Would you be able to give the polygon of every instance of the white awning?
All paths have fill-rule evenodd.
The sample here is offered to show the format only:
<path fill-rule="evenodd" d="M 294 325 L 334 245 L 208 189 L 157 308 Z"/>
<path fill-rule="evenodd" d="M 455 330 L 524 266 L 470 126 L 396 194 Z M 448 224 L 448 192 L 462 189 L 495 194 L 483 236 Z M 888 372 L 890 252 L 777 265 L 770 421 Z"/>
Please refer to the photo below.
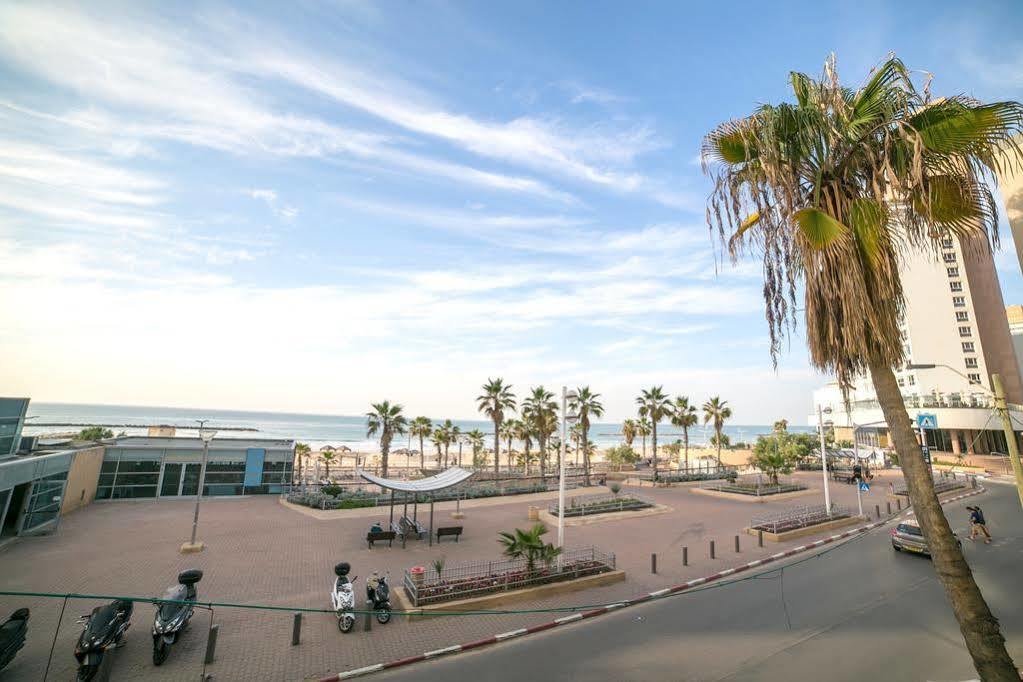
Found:
<path fill-rule="evenodd" d="M 451 487 L 468 479 L 475 473 L 458 467 L 452 467 L 436 475 L 420 479 L 406 481 L 379 477 L 361 470 L 357 469 L 356 473 L 367 481 L 386 489 L 403 492 L 420 493 L 436 491 Z"/>

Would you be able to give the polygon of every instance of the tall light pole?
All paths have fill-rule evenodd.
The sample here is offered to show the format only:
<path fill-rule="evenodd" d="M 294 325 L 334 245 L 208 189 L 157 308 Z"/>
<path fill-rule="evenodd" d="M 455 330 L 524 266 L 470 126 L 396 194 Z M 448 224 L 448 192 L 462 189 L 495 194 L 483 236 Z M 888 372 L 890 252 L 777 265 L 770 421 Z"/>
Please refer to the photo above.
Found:
<path fill-rule="evenodd" d="M 206 468 L 210 443 L 216 434 L 215 430 L 205 429 L 205 420 L 196 420 L 199 424 L 199 436 L 203 443 L 203 447 L 199 480 L 195 504 L 193 522 L 190 541 L 182 545 L 180 549 L 181 553 L 196 553 L 204 550 L 204 543 L 196 540 L 201 498 L 203 493 Z"/>
<path fill-rule="evenodd" d="M 566 459 L 567 451 L 566 447 L 568 423 L 576 421 L 579 417 L 568 414 L 568 401 L 570 397 L 567 387 L 562 386 L 562 432 L 559 455 L 560 464 L 559 487 L 559 505 L 557 547 L 564 548 L 564 523 L 566 476 Z M 559 567 L 562 558 L 559 554 Z M 575 395 L 573 392 L 570 396 L 574 399 Z"/>
<path fill-rule="evenodd" d="M 832 513 L 831 508 L 830 495 L 826 455 L 826 450 L 825 435 L 823 419 L 823 411 L 820 405 L 818 405 L 818 422 L 822 464 L 822 471 L 824 487 L 825 505 L 828 516 L 830 517 Z M 831 413 L 830 406 L 826 412 Z"/>

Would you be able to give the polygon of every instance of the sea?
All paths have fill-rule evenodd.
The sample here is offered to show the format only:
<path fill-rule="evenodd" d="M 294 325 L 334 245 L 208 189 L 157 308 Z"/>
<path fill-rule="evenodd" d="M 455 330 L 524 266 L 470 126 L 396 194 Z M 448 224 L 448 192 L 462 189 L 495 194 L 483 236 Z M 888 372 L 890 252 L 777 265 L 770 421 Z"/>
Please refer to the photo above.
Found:
<path fill-rule="evenodd" d="M 198 428 L 197 420 L 206 420 L 208 428 L 219 429 L 218 438 L 285 438 L 307 443 L 315 449 L 324 445 L 346 445 L 356 451 L 374 451 L 378 446 L 377 440 L 366 437 L 366 416 L 244 411 L 218 409 L 30 402 L 24 435 L 66 434 L 91 425 L 105 425 L 117 434 L 145 435 L 149 425 L 169 425 L 177 427 L 179 435 L 194 435 Z M 621 423 L 604 422 L 592 424 L 589 437 L 599 449 L 622 443 Z M 724 429 L 732 443 L 756 441 L 757 436 L 772 432 L 772 425 L 749 425 L 727 424 Z M 708 444 L 713 432 L 711 427 L 702 424 L 689 430 L 690 444 L 697 447 Z M 477 429 L 492 435 L 492 423 L 488 420 L 452 420 L 463 432 Z M 661 445 L 682 437 L 681 430 L 663 423 L 658 426 L 658 439 Z M 418 447 L 418 443 L 412 444 L 407 436 L 394 439 L 392 447 Z M 790 431 L 812 430 L 807 427 L 789 426 Z"/>

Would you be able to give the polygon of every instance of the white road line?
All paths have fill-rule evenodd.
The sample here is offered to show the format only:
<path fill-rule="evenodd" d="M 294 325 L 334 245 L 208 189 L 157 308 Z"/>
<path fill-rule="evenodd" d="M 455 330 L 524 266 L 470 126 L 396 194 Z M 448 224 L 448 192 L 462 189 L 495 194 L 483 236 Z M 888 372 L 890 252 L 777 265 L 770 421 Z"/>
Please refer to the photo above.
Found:
<path fill-rule="evenodd" d="M 384 664 L 380 663 L 373 665 L 364 667 L 344 672 L 338 674 L 338 679 L 348 679 L 378 671 L 384 669 Z"/>
<path fill-rule="evenodd" d="M 502 640 L 518 636 L 527 633 L 527 628 L 521 628 L 519 629 L 495 635 L 495 639 Z"/>
<path fill-rule="evenodd" d="M 554 620 L 555 623 L 565 623 L 581 619 L 583 614 L 577 613 L 571 615 L 562 617 Z"/>
<path fill-rule="evenodd" d="M 671 591 L 670 588 L 665 588 L 661 590 L 660 590 L 650 593 L 651 598 L 652 597 L 656 597 L 661 596 L 667 594 Z"/>
<path fill-rule="evenodd" d="M 461 650 L 461 645 L 455 645 L 425 653 L 424 656 L 428 658 L 434 657 Z"/>

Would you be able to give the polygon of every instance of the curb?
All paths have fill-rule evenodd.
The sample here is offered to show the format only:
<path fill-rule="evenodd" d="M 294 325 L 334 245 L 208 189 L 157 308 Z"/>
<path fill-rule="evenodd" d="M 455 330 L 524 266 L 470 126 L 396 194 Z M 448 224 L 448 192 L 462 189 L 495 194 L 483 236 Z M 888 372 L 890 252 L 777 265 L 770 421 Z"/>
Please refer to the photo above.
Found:
<path fill-rule="evenodd" d="M 680 593 L 701 585 L 712 582 L 813 549 L 884 526 L 901 514 L 897 513 L 887 518 L 756 560 L 740 566 L 724 570 L 677 585 L 587 611 L 567 615 L 545 623 L 502 633 L 468 643 L 458 644 L 391 661 L 349 670 L 320 678 L 318 682 L 331 682 L 350 679 L 377 672 L 404 666 L 442 656 L 471 650 L 519 637 L 544 631 L 560 626 L 605 614 L 623 608 L 639 604 L 668 595 Z M 939 501 L 943 505 L 986 492 L 986 488 L 979 486 L 975 490 Z"/>

